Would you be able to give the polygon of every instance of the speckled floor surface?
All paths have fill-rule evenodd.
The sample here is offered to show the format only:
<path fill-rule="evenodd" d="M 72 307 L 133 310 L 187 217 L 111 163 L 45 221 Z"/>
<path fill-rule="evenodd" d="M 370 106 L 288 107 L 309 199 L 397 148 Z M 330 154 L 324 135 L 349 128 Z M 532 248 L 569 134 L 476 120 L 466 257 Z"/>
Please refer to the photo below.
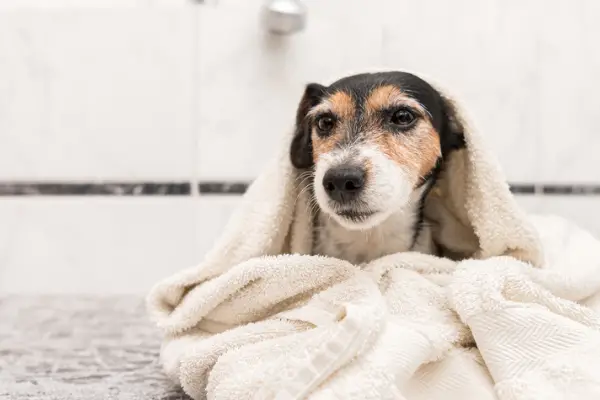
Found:
<path fill-rule="evenodd" d="M 133 297 L 110 297 L 102 298 L 71 296 L 5 296 L 0 298 L 0 399 L 82 400 L 185 400 L 189 399 L 164 376 L 158 363 L 159 333 L 148 321 L 142 299 Z"/>

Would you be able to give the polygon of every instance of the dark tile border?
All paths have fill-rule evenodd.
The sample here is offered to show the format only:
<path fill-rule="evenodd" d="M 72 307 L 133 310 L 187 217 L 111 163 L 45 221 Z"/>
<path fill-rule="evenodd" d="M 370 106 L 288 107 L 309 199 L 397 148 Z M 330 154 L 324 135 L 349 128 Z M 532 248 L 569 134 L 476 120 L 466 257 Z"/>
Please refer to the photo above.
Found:
<path fill-rule="evenodd" d="M 237 182 L 215 181 L 213 182 L 201 182 L 198 184 L 199 188 L 199 193 L 202 195 L 240 195 L 245 193 L 247 189 L 251 182 Z"/>
<path fill-rule="evenodd" d="M 600 185 L 554 185 L 552 186 L 544 186 L 542 189 L 542 194 L 547 195 L 600 195 Z"/>
<path fill-rule="evenodd" d="M 87 195 L 94 196 L 187 196 L 192 194 L 192 184 L 188 182 L 181 182 L 0 182 L 0 197 L 17 196 L 83 196 Z M 549 184 L 511 183 L 510 188 L 515 195 L 575 196 L 600 196 L 600 185 L 586 184 Z M 202 195 L 241 195 L 245 193 L 251 182 L 247 181 L 204 181 L 198 183 L 198 192 Z"/>
<path fill-rule="evenodd" d="M 0 182 L 0 196 L 81 196 L 85 195 L 98 196 L 162 196 L 171 195 L 178 196 L 189 195 L 191 192 L 191 185 L 187 182 L 97 182 L 91 183 L 59 182 L 44 182 L 40 183 L 32 182 Z"/>
<path fill-rule="evenodd" d="M 510 184 L 510 189 L 513 194 L 518 195 L 528 195 L 535 194 L 536 190 L 535 185 L 531 184 Z"/>
<path fill-rule="evenodd" d="M 511 191 L 516 195 L 522 194 L 525 195 L 568 196 L 596 196 L 600 195 L 600 184 L 597 185 L 593 184 L 511 184 Z"/>

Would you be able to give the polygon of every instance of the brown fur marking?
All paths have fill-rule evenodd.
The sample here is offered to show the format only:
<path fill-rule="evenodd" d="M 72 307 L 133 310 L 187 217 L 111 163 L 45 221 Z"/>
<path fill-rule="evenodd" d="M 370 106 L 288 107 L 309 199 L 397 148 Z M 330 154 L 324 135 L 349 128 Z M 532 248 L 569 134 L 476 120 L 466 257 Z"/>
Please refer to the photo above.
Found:
<path fill-rule="evenodd" d="M 312 138 L 313 142 L 313 158 L 314 162 L 317 162 L 320 156 L 333 150 L 336 146 L 343 138 L 343 131 L 336 126 L 333 133 L 325 138 L 319 137 L 316 133 L 316 128 L 313 128 Z"/>
<path fill-rule="evenodd" d="M 367 114 L 371 115 L 381 110 L 391 106 L 391 105 L 404 104 L 411 106 L 421 111 L 424 111 L 422 106 L 416 101 L 402 92 L 401 88 L 391 85 L 386 85 L 377 88 L 372 91 L 366 101 L 365 106 Z"/>
<path fill-rule="evenodd" d="M 339 91 L 326 98 L 321 104 L 323 105 L 338 118 L 338 122 L 331 135 L 323 138 L 317 135 L 315 129 L 313 129 L 312 137 L 313 143 L 313 159 L 315 162 L 318 160 L 319 156 L 334 149 L 337 144 L 344 138 L 344 124 L 354 118 L 355 114 L 355 104 L 350 94 L 340 91 Z"/>
<path fill-rule="evenodd" d="M 390 105 L 392 99 L 397 98 L 403 96 L 403 95 L 400 89 L 394 86 L 389 85 L 379 87 L 372 91 L 366 101 L 366 106 L 365 108 L 368 114 L 372 114 Z"/>
<path fill-rule="evenodd" d="M 395 135 L 383 132 L 373 135 L 371 142 L 378 146 L 382 152 L 406 170 L 416 182 L 430 171 L 441 154 L 441 147 L 438 136 L 428 118 L 420 120 L 416 126 L 411 131 L 401 135 Z M 427 114 L 419 103 L 402 92 L 401 88 L 391 85 L 386 85 L 373 90 L 366 101 L 366 110 L 368 115 L 372 115 L 393 105 L 406 104 L 421 111 L 423 116 Z"/>
<path fill-rule="evenodd" d="M 372 141 L 382 152 L 399 165 L 413 178 L 415 184 L 434 167 L 437 160 L 441 153 L 441 147 L 438 135 L 428 121 L 422 121 L 412 130 L 404 135 L 379 134 L 374 137 Z"/>
<path fill-rule="evenodd" d="M 339 91 L 332 95 L 327 99 L 331 104 L 332 112 L 340 118 L 340 119 L 347 120 L 354 118 L 355 110 L 355 105 L 351 95 L 345 92 Z"/>

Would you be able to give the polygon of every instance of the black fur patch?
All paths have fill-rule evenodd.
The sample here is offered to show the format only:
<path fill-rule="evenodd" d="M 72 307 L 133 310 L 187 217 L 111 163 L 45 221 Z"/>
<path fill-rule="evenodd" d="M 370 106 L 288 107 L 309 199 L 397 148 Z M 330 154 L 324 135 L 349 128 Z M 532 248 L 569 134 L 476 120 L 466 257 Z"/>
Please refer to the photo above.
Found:
<path fill-rule="evenodd" d="M 307 119 L 307 114 L 312 107 L 316 106 L 323 97 L 326 90 L 324 86 L 314 83 L 306 86 L 304 93 L 297 110 L 295 131 L 290 150 L 290 154 L 292 165 L 299 169 L 304 169 L 309 168 L 313 165 L 312 146 L 311 132 L 309 122 Z"/>

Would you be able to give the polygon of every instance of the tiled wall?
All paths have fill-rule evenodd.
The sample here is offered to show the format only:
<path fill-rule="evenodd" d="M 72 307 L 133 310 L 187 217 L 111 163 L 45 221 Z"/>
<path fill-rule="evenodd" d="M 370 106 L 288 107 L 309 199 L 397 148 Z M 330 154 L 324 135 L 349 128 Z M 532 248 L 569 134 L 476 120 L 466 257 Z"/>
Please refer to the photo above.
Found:
<path fill-rule="evenodd" d="M 67 0 L 3 0 L 0 7 L 0 181 L 89 183 L 112 182 L 186 183 L 251 180 L 258 173 L 290 125 L 304 84 L 310 80 L 325 83 L 348 73 L 367 70 L 410 69 L 432 76 L 462 96 L 502 163 L 511 182 L 530 184 L 600 184 L 600 170 L 595 166 L 600 142 L 597 120 L 600 113 L 600 51 L 596 43 L 600 33 L 600 3 L 596 0 L 428 0 L 306 0 L 309 12 L 307 31 L 289 38 L 268 37 L 258 25 L 260 0 L 139 0 L 74 2 Z M 191 195 L 145 196 L 54 196 L 0 197 L 0 292 L 143 292 L 159 278 L 199 261 L 220 230 L 239 197 L 198 195 L 194 188 Z M 521 203 L 532 211 L 564 214 L 600 235 L 599 196 L 519 196 Z"/>

